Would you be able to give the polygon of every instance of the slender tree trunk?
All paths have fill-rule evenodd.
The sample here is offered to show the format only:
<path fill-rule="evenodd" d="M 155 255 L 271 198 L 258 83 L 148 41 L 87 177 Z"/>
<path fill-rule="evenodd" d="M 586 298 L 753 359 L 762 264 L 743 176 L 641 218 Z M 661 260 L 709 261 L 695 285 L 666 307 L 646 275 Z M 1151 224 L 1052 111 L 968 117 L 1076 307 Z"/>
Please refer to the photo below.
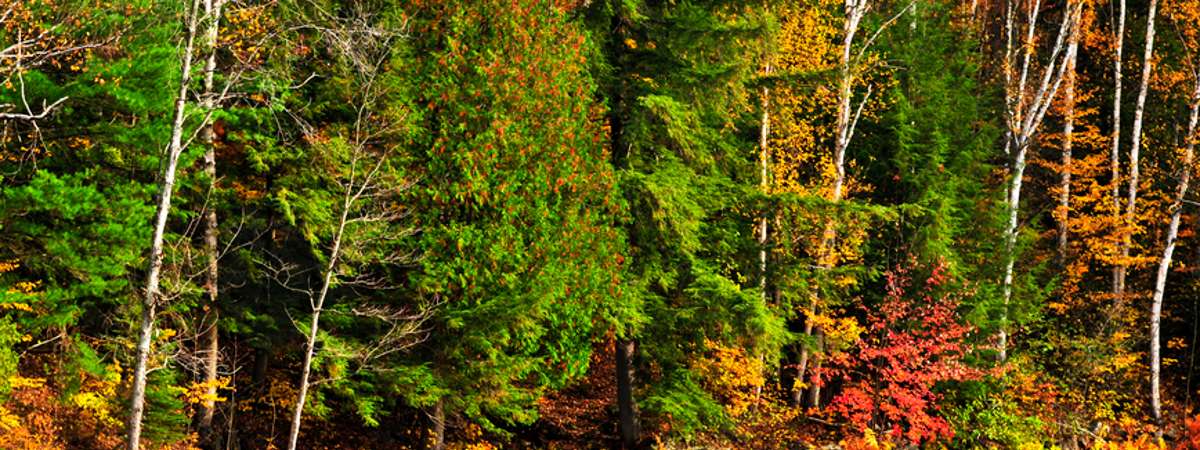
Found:
<path fill-rule="evenodd" d="M 445 450 L 445 422 L 444 399 L 438 399 L 434 406 L 433 419 L 433 435 L 432 450 Z"/>
<path fill-rule="evenodd" d="M 761 110 L 759 145 L 760 177 L 760 188 L 764 195 L 769 195 L 769 148 L 768 144 L 770 133 L 770 124 L 769 105 L 770 89 L 764 86 L 761 90 Z M 764 211 L 759 221 L 758 239 L 759 249 L 759 280 L 760 298 L 764 306 L 768 304 L 767 284 L 768 254 L 767 246 L 768 234 L 768 214 Z M 762 385 L 755 386 L 755 402 L 761 397 Z M 770 64 L 766 65 L 765 72 L 768 76 L 772 70 Z"/>
<path fill-rule="evenodd" d="M 333 282 L 337 262 L 340 255 L 342 240 L 352 201 L 353 186 L 348 186 L 343 202 L 337 229 L 333 240 L 333 244 L 320 291 L 312 306 L 312 315 L 307 338 L 297 401 L 294 408 L 289 436 L 288 450 L 295 450 L 297 446 L 302 414 L 308 392 L 312 361 L 315 353 L 315 346 L 319 329 L 319 319 L 329 290 Z"/>
<path fill-rule="evenodd" d="M 813 376 L 814 381 L 810 391 L 809 403 L 809 407 L 814 408 L 820 408 L 821 390 L 821 381 L 820 376 L 822 361 L 817 360 L 815 364 L 815 368 Z M 818 348 L 823 348 L 824 340 L 824 333 L 818 329 L 816 338 L 818 344 Z"/>
<path fill-rule="evenodd" d="M 1118 9 L 1117 28 L 1114 33 L 1115 47 L 1113 79 L 1114 83 L 1113 114 L 1113 127 L 1110 152 L 1110 168 L 1112 184 L 1112 191 L 1113 211 L 1115 223 L 1119 223 L 1121 212 L 1119 152 L 1121 131 L 1123 44 L 1125 31 L 1126 9 L 1126 0 L 1118 0 Z M 1123 295 L 1124 264 L 1118 264 L 1113 267 L 1112 279 L 1113 293 L 1118 296 Z"/>
<path fill-rule="evenodd" d="M 616 401 L 618 407 L 619 421 L 618 425 L 622 448 L 636 448 L 641 439 L 638 407 L 633 392 L 636 376 L 633 363 L 636 346 L 632 336 L 617 339 L 614 346 L 615 361 Z M 610 162 L 617 171 L 627 169 L 629 148 L 624 136 L 625 77 L 630 75 L 624 66 L 624 55 L 625 49 L 623 39 L 612 39 L 607 49 L 607 56 L 616 68 L 615 80 L 610 92 L 608 119 L 610 127 Z M 618 0 L 610 0 L 610 6 L 614 12 L 610 21 L 611 31 L 615 37 L 627 36 L 628 31 L 625 19 L 622 15 L 623 7 Z"/>
<path fill-rule="evenodd" d="M 213 128 L 211 121 L 206 121 L 200 130 L 199 139 L 205 148 L 204 169 L 209 181 L 208 191 L 209 201 L 205 216 L 204 249 L 207 259 L 207 267 L 205 285 L 208 296 L 208 303 L 201 328 L 203 331 L 201 356 L 204 362 L 204 381 L 206 388 L 206 398 L 200 410 L 199 425 L 200 439 L 202 443 L 209 441 L 215 408 L 219 359 L 218 252 L 218 224 L 216 208 L 212 203 L 216 187 L 216 165 Z M 220 25 L 222 0 L 205 0 L 205 11 L 208 21 L 205 39 L 209 52 L 204 70 L 204 89 L 203 106 L 206 111 L 212 111 L 215 106 L 214 91 L 213 87 L 216 64 L 216 44 Z"/>
<path fill-rule="evenodd" d="M 1064 120 L 1064 132 L 1062 148 L 1062 166 L 1060 178 L 1059 210 L 1060 210 L 1057 248 L 1060 265 L 1067 262 L 1068 238 L 1068 224 L 1072 175 L 1072 161 L 1074 118 L 1075 111 L 1076 53 L 1078 45 L 1078 22 L 1070 37 L 1069 43 L 1066 78 L 1066 84 L 1064 90 L 1064 100 L 1066 108 Z"/>
<path fill-rule="evenodd" d="M 182 137 L 188 91 L 191 80 L 191 70 L 197 24 L 198 0 L 193 3 L 188 17 L 186 42 L 182 59 L 181 76 L 174 108 L 171 138 L 161 176 L 147 277 L 143 300 L 142 315 L 130 401 L 130 413 L 127 425 L 127 449 L 139 450 L 145 402 L 146 377 L 160 286 L 160 280 L 163 257 L 163 243 L 167 219 L 169 215 L 178 159 L 182 151 Z"/>
<path fill-rule="evenodd" d="M 835 176 L 831 202 L 836 203 L 840 202 L 843 196 L 846 175 L 845 168 L 845 154 L 853 135 L 855 123 L 852 107 L 852 93 L 853 74 L 851 64 L 851 53 L 854 40 L 860 22 L 867 8 L 867 0 L 846 0 L 844 6 L 846 17 L 843 26 L 843 38 L 840 67 L 834 160 Z M 831 268 L 834 262 L 830 252 L 837 238 L 832 217 L 824 228 L 820 247 L 817 253 L 819 267 L 823 270 Z M 804 380 L 807 373 L 811 350 L 805 345 L 801 349 L 798 379 Z M 808 312 L 810 316 L 814 314 L 819 306 L 818 293 L 814 292 Z M 804 330 L 805 336 L 812 336 L 814 325 L 811 317 L 806 317 Z M 796 405 L 801 403 L 802 393 L 793 393 L 793 401 Z M 810 389 L 820 392 L 815 382 Z"/>
<path fill-rule="evenodd" d="M 1028 144 L 1020 140 L 1016 140 L 1012 143 L 1016 147 L 1008 193 L 1008 211 L 1009 215 L 1005 237 L 1006 259 L 1005 273 L 1003 284 L 1004 312 L 1001 325 L 998 334 L 999 360 L 1004 362 L 1007 358 L 1008 336 L 1007 324 L 1002 322 L 1007 319 L 1007 308 L 1011 299 L 1015 260 L 1015 247 L 1018 231 L 1018 217 L 1024 169 L 1026 165 L 1026 156 Z"/>
<path fill-rule="evenodd" d="M 620 434 L 623 448 L 629 449 L 636 448 L 640 440 L 640 425 L 637 406 L 632 391 L 635 374 L 633 363 L 633 359 L 636 348 L 634 341 L 627 339 L 618 339 L 615 345 L 617 389 Z"/>
<path fill-rule="evenodd" d="M 1019 208 L 1028 138 L 1022 126 L 1016 134 L 1010 129 L 1007 134 L 1006 149 L 1011 157 L 1010 183 L 1007 192 L 1009 218 L 1005 235 L 1006 261 L 1003 285 L 1003 308 L 1000 327 L 998 333 L 999 361 L 1007 360 L 1008 331 L 1006 322 L 1008 318 L 1007 310 L 1011 301 L 1012 285 L 1014 279 L 1015 247 L 1017 237 Z M 1026 36 L 1020 45 L 1023 50 L 1020 74 L 1015 86 L 1015 91 L 1010 91 L 1006 97 L 1012 119 L 1022 125 L 1027 114 L 1024 99 L 1032 56 L 1035 51 L 1033 44 L 1041 0 L 1033 0 L 1033 9 L 1027 15 Z M 1015 15 L 1017 8 L 1014 0 L 1009 0 L 1006 17 L 1006 64 L 1011 64 L 1014 51 L 1013 39 L 1016 29 Z M 1011 69 L 1006 69 L 1006 80 L 1011 89 Z"/>
<path fill-rule="evenodd" d="M 1132 127 L 1132 142 L 1130 152 L 1130 177 L 1125 212 L 1125 226 L 1132 224 L 1136 216 L 1136 203 L 1139 186 L 1139 155 L 1141 144 L 1141 133 L 1143 124 L 1145 103 L 1148 93 L 1149 83 L 1153 62 L 1153 53 L 1155 33 L 1155 19 L 1157 7 L 1157 0 L 1151 0 L 1148 13 L 1146 37 L 1138 96 L 1136 102 Z M 1118 295 L 1123 294 L 1125 290 L 1127 267 L 1126 261 L 1129 257 L 1132 237 L 1130 232 L 1124 230 L 1122 234 L 1120 270 L 1117 277 L 1116 290 Z"/>
<path fill-rule="evenodd" d="M 1182 165 L 1178 190 L 1171 206 L 1172 213 L 1163 253 L 1158 268 L 1152 300 L 1150 323 L 1151 408 L 1157 429 L 1156 434 L 1161 439 L 1163 429 L 1160 387 L 1161 355 L 1160 344 L 1161 338 L 1160 333 L 1161 315 L 1166 283 L 1178 235 L 1183 205 L 1189 188 L 1196 137 L 1197 122 L 1200 117 L 1200 77 L 1194 81 L 1190 115 L 1186 139 L 1184 160 Z"/>
<path fill-rule="evenodd" d="M 1034 43 L 1035 29 L 1040 8 L 1040 0 L 1035 0 L 1033 8 L 1028 14 L 1026 39 L 1020 44 L 1024 52 L 1022 60 L 1019 79 L 1014 82 L 1012 74 L 1013 70 L 1015 13 L 1014 1 L 1009 0 L 1006 13 L 1006 30 L 1007 40 L 1005 53 L 1006 111 L 1009 130 L 1006 135 L 1005 149 L 1010 158 L 1010 181 L 1007 191 L 1007 206 L 1009 215 L 1005 235 L 1005 269 L 1002 289 L 1003 299 L 999 329 L 997 333 L 998 359 L 1002 362 L 1007 359 L 1009 335 L 1007 322 L 1009 318 L 1008 310 L 1011 302 L 1017 237 L 1019 229 L 1019 210 L 1022 184 L 1027 152 L 1045 115 L 1065 77 L 1068 62 L 1075 58 L 1076 47 L 1066 43 L 1077 28 L 1081 6 L 1079 2 L 1069 3 L 1064 13 L 1049 61 L 1044 70 L 1040 84 L 1032 96 L 1026 93 L 1032 57 L 1036 49 Z M 1066 48 L 1061 65 L 1057 59 L 1064 54 L 1064 43 Z"/>
<path fill-rule="evenodd" d="M 759 145 L 760 190 L 765 194 L 769 194 L 769 150 L 768 143 L 770 131 L 769 101 L 770 89 L 765 87 L 761 89 L 761 110 Z M 767 303 L 767 258 L 768 218 L 765 210 L 759 220 L 758 234 L 759 254 L 759 284 L 762 302 Z M 766 74 L 772 73 L 769 64 L 766 69 Z"/>

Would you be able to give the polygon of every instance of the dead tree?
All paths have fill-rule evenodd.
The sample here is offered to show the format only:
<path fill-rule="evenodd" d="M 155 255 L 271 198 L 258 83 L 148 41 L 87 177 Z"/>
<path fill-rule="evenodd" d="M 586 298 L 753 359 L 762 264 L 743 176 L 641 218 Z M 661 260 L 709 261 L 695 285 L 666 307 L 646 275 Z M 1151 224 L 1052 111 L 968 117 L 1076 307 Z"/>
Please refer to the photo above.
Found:
<path fill-rule="evenodd" d="M 143 294 L 141 316 L 130 399 L 130 411 L 127 423 L 127 449 L 137 450 L 139 446 L 145 403 L 146 380 L 157 311 L 168 299 L 161 290 L 161 283 L 164 254 L 164 238 L 169 215 L 180 155 L 207 127 L 212 117 L 212 106 L 224 100 L 238 77 L 232 75 L 221 90 L 206 88 L 200 103 L 203 114 L 196 125 L 195 131 L 185 137 L 188 119 L 187 105 L 193 92 L 191 88 L 193 65 L 195 61 L 196 43 L 202 25 L 209 27 L 217 27 L 215 14 L 219 14 L 219 7 L 213 3 L 225 0 L 194 0 L 184 8 L 184 31 L 179 84 L 172 113 L 171 136 L 164 155 L 158 180 L 158 193 L 146 282 Z M 215 39 L 201 42 L 205 51 L 210 51 Z"/>
<path fill-rule="evenodd" d="M 202 443 L 207 441 L 211 431 L 216 399 L 219 357 L 219 340 L 218 325 L 219 317 L 218 296 L 219 292 L 218 283 L 219 276 L 218 221 L 216 207 L 210 203 L 217 184 L 216 156 L 212 121 L 204 121 L 198 137 L 205 149 L 204 160 L 204 171 L 208 179 L 208 190 L 210 201 L 204 213 L 204 249 L 206 265 L 204 286 L 208 297 L 201 326 L 202 339 L 200 355 L 203 361 L 205 396 L 199 414 L 198 426 Z M 208 18 L 204 38 L 209 51 L 204 69 L 202 107 L 209 112 L 215 108 L 214 80 L 216 69 L 217 43 L 224 0 L 205 0 L 205 13 Z"/>
<path fill-rule="evenodd" d="M 335 220 L 327 226 L 327 242 L 313 242 L 322 264 L 316 289 L 298 289 L 290 281 L 294 266 L 285 265 L 273 269 L 279 282 L 290 289 L 304 293 L 309 300 L 310 316 L 305 331 L 305 351 L 289 433 L 288 450 L 297 449 L 304 407 L 311 387 L 326 380 L 313 380 L 312 366 L 321 332 L 320 316 L 330 311 L 331 299 L 346 294 L 341 300 L 356 305 L 350 310 L 355 315 L 389 324 L 387 332 L 369 345 L 350 353 L 332 354 L 327 356 L 357 359 L 359 370 L 378 369 L 373 363 L 422 341 L 427 334 L 422 325 L 434 308 L 428 304 L 416 309 L 386 307 L 364 303 L 360 291 L 391 289 L 385 277 L 371 275 L 370 267 L 413 263 L 414 258 L 386 246 L 381 241 L 402 238 L 416 231 L 402 226 L 409 211 L 400 205 L 399 196 L 413 184 L 397 173 L 398 134 L 405 125 L 404 112 L 387 103 L 391 89 L 384 81 L 394 46 L 404 37 L 401 30 L 380 29 L 369 24 L 369 15 L 360 12 L 349 20 L 318 9 L 320 25 L 303 27 L 317 33 L 330 54 L 344 67 L 353 89 L 348 104 L 355 116 L 350 123 L 316 130 L 302 125 L 313 152 L 323 166 L 334 168 L 325 179 L 336 199 Z M 313 133 L 334 137 L 325 139 Z"/>

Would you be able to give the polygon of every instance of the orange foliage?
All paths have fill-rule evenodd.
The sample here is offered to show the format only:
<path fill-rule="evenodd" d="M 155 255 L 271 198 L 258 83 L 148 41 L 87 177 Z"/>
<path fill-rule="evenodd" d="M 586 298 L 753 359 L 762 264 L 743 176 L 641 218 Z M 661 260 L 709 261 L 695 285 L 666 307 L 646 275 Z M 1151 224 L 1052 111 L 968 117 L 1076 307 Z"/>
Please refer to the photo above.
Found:
<path fill-rule="evenodd" d="M 98 410 L 63 401 L 60 387 L 41 379 L 13 377 L 21 382 L 13 383 L 13 393 L 1 408 L 11 410 L 11 415 L 20 419 L 0 424 L 0 448 L 15 450 L 88 449 L 98 450 L 116 448 L 123 442 L 122 426 L 119 421 L 115 422 Z"/>

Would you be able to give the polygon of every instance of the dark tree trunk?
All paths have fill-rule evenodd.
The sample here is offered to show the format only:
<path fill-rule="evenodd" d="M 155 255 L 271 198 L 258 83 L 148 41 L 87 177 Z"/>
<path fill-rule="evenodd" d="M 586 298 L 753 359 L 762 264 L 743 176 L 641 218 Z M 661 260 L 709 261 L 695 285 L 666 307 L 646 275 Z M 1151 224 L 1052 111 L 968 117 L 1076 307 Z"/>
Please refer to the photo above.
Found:
<path fill-rule="evenodd" d="M 640 440 L 640 427 L 636 402 L 633 397 L 632 388 L 635 378 L 634 368 L 632 363 L 635 350 L 635 343 L 631 340 L 618 340 L 615 345 L 616 361 L 617 396 L 620 421 L 620 432 L 622 447 L 627 449 L 636 448 Z"/>

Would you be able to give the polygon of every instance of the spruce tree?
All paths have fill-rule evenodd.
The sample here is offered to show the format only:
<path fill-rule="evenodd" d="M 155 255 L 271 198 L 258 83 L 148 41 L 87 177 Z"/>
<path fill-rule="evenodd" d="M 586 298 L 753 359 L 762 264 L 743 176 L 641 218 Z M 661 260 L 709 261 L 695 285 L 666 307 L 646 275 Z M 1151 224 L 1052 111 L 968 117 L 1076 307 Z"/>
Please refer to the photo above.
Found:
<path fill-rule="evenodd" d="M 753 217 L 738 211 L 757 193 L 755 137 L 758 128 L 753 81 L 758 68 L 758 55 L 770 31 L 770 18 L 764 9 L 735 2 L 707 1 L 693 2 L 611 1 L 594 3 L 588 13 L 603 52 L 597 69 L 602 85 L 599 91 L 608 107 L 610 157 L 627 207 L 623 222 L 631 254 L 624 272 L 628 302 L 635 312 L 634 320 L 621 326 L 616 350 L 621 437 L 625 446 L 638 445 L 640 413 L 667 422 L 686 436 L 703 427 L 719 427 L 726 423 L 723 410 L 703 388 L 689 368 L 690 359 L 705 352 L 709 342 L 742 346 L 773 361 L 783 327 L 744 274 L 754 271 Z"/>

